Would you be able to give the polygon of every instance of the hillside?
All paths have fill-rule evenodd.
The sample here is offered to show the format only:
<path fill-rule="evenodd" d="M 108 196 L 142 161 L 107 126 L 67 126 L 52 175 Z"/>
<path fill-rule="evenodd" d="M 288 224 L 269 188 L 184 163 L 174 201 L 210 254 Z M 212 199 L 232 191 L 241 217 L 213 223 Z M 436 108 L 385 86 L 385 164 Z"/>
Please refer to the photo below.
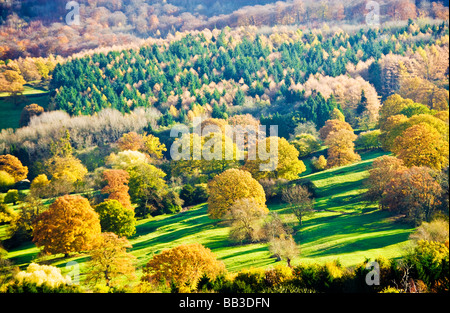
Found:
<path fill-rule="evenodd" d="M 320 263 L 338 260 L 345 266 L 354 266 L 363 262 L 367 258 L 373 259 L 377 257 L 398 258 L 404 254 L 408 245 L 408 238 L 414 228 L 402 223 L 395 223 L 391 214 L 381 211 L 375 206 L 364 203 L 360 196 L 364 191 L 363 183 L 368 174 L 367 169 L 375 158 L 385 153 L 371 152 L 362 154 L 363 161 L 345 167 L 312 174 L 305 177 L 311 180 L 317 187 L 318 192 L 316 213 L 305 221 L 301 231 L 296 225 L 295 220 L 285 208 L 284 204 L 270 204 L 269 209 L 280 214 L 284 220 L 294 226 L 295 234 L 294 238 L 301 248 L 300 256 L 294 260 L 294 264 L 316 262 Z M 138 258 L 138 267 L 144 266 L 151 257 L 164 249 L 187 243 L 198 242 L 211 249 L 225 264 L 229 272 L 251 267 L 264 267 L 277 264 L 268 249 L 267 243 L 258 244 L 236 245 L 229 241 L 228 236 L 229 228 L 209 218 L 206 213 L 206 204 L 195 207 L 185 212 L 142 220 L 138 222 L 136 235 L 129 239 L 132 246 L 131 253 Z M 24 267 L 36 258 L 39 250 L 32 245 L 27 244 L 9 252 L 8 257 L 18 265 Z M 73 260 L 82 263 L 88 260 L 83 253 L 68 259 L 62 259 L 57 256 L 44 258 L 46 264 L 52 264 L 63 268 L 68 261 Z"/>

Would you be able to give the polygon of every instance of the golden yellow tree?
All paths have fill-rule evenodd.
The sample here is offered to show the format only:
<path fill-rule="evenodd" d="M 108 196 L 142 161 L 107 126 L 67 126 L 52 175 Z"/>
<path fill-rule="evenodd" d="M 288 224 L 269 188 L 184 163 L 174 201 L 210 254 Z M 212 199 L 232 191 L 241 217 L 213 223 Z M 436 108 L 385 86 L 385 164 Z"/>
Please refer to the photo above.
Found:
<path fill-rule="evenodd" d="M 449 145 L 448 141 L 443 139 L 442 135 L 434 128 L 428 124 L 424 123 L 419 123 L 408 128 L 399 136 L 395 139 L 392 151 L 402 160 L 407 167 L 416 166 L 427 166 L 439 170 L 448 165 L 449 151 Z"/>
<path fill-rule="evenodd" d="M 156 159 L 160 159 L 163 157 L 163 153 L 167 150 L 165 145 L 160 142 L 159 138 L 150 134 L 148 135 L 144 135 L 143 138 L 143 146 L 142 151 L 148 154 L 151 158 Z"/>
<path fill-rule="evenodd" d="M 210 249 L 204 247 L 197 242 L 192 244 L 187 244 L 164 250 L 159 254 L 153 257 L 148 263 L 144 271 L 144 275 L 141 280 L 148 281 L 160 281 L 164 280 L 168 283 L 172 282 L 179 287 L 181 292 L 185 291 L 189 291 L 196 288 L 198 281 L 203 275 L 207 275 L 210 279 L 214 279 L 218 275 L 226 271 L 225 266 L 222 262 L 217 260 L 216 256 L 212 253 Z"/>
<path fill-rule="evenodd" d="M 260 149 L 258 144 L 256 149 L 257 153 L 256 159 L 252 160 L 248 158 L 243 168 L 245 170 L 250 172 L 255 179 L 274 178 L 281 178 L 290 180 L 298 178 L 300 174 L 306 170 L 306 168 L 303 161 L 299 160 L 299 152 L 294 145 L 289 143 L 285 138 L 273 137 L 267 137 L 265 144 L 265 153 L 269 156 L 268 160 L 262 160 L 260 156 Z M 271 146 L 272 139 L 277 142 L 277 151 L 272 151 L 274 150 Z M 266 165 L 268 170 L 262 170 L 261 165 Z"/>
<path fill-rule="evenodd" d="M 39 247 L 43 247 L 44 252 L 52 254 L 64 253 L 67 257 L 69 253 L 89 250 L 95 242 L 101 231 L 98 215 L 90 205 L 88 200 L 78 195 L 66 195 L 56 199 L 54 203 L 50 205 L 49 209 L 40 214 L 33 225 L 33 241 Z"/>
<path fill-rule="evenodd" d="M 327 167 L 330 168 L 350 164 L 356 161 L 360 160 L 360 156 L 354 151 L 354 142 L 357 137 L 353 132 L 346 129 L 342 129 L 335 132 L 330 133 L 325 141 L 325 144 L 328 145 L 328 152 Z"/>
<path fill-rule="evenodd" d="M 209 182 L 208 186 L 210 193 L 208 200 L 208 213 L 210 218 L 215 219 L 219 219 L 224 217 L 236 200 L 246 198 L 253 198 L 261 206 L 265 207 L 266 198 L 263 187 L 255 180 L 249 172 L 235 169 L 230 169 L 216 176 L 213 180 Z"/>
<path fill-rule="evenodd" d="M 14 178 L 15 182 L 17 182 L 26 178 L 28 173 L 28 168 L 22 164 L 20 160 L 16 157 L 12 155 L 8 154 L 4 155 L 0 155 L 0 171 L 4 171 L 10 175 Z"/>

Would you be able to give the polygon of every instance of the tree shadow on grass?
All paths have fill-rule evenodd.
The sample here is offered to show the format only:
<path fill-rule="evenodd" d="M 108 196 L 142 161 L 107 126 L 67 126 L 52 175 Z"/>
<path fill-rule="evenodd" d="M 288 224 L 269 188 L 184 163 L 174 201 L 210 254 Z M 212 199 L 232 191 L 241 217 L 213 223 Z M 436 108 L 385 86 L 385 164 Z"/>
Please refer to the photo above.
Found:
<path fill-rule="evenodd" d="M 303 243 L 316 242 L 324 238 L 330 238 L 334 236 L 346 236 L 349 238 L 363 234 L 373 233 L 398 230 L 407 233 L 401 241 L 406 240 L 409 235 L 408 230 L 412 228 L 407 224 L 393 223 L 389 219 L 393 215 L 387 212 L 376 209 L 366 209 L 363 213 L 353 214 L 344 214 L 307 219 L 303 224 L 303 228 L 298 229 L 294 238 L 297 241 Z M 396 242 L 392 242 L 391 244 L 398 243 Z"/>
<path fill-rule="evenodd" d="M 398 243 L 403 242 L 407 240 L 409 236 L 409 232 L 404 231 L 400 233 L 388 235 L 380 236 L 375 236 L 368 238 L 361 239 L 357 239 L 336 244 L 332 246 L 325 249 L 317 250 L 311 253 L 308 253 L 307 257 L 312 257 L 331 256 L 341 254 L 351 253 L 359 251 L 367 251 L 373 249 L 377 249 L 382 248 Z"/>

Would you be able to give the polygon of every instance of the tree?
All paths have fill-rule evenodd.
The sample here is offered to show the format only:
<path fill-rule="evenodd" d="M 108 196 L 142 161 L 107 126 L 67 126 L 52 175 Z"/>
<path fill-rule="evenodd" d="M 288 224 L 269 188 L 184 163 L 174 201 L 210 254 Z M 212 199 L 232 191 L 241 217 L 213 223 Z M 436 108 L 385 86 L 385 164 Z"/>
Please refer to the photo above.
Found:
<path fill-rule="evenodd" d="M 309 134 L 301 134 L 303 135 L 298 135 L 291 139 L 290 142 L 299 152 L 299 157 L 304 157 L 320 149 L 321 146 L 318 139 L 316 139 L 313 135 Z"/>
<path fill-rule="evenodd" d="M 101 228 L 102 232 L 111 232 L 121 237 L 123 236 L 128 237 L 134 235 L 136 231 L 136 226 L 135 228 L 136 221 L 134 217 L 134 211 L 126 208 L 117 200 L 107 200 L 94 207 L 94 209 L 98 214 L 100 221 Z"/>
<path fill-rule="evenodd" d="M 19 200 L 19 194 L 18 190 L 14 189 L 9 189 L 11 190 L 8 190 L 4 198 L 4 203 L 11 203 L 15 206 Z"/>
<path fill-rule="evenodd" d="M 346 129 L 342 129 L 335 132 L 331 132 L 327 137 L 324 144 L 328 145 L 328 152 L 327 167 L 329 168 L 341 166 L 353 163 L 354 162 L 360 160 L 360 156 L 354 152 L 354 142 L 357 137 L 353 132 Z"/>
<path fill-rule="evenodd" d="M 116 169 L 106 170 L 103 173 L 103 179 L 107 182 L 106 186 L 102 188 L 101 193 L 109 194 L 108 199 L 111 200 L 116 200 L 120 202 L 125 208 L 132 210 L 133 208 L 131 204 L 130 197 L 128 191 L 129 189 L 128 184 L 130 176 L 127 171 L 123 170 Z"/>
<path fill-rule="evenodd" d="M 131 248 L 132 246 L 126 238 L 119 238 L 116 234 L 109 232 L 101 233 L 99 240 L 95 244 L 90 252 L 91 258 L 88 264 L 87 281 L 96 283 L 104 281 L 107 287 L 111 286 L 113 279 L 114 281 L 123 275 L 129 280 L 135 279 L 135 268 L 133 264 L 135 260 L 134 256 L 126 251 L 127 248 Z"/>
<path fill-rule="evenodd" d="M 291 262 L 293 258 L 297 256 L 299 252 L 298 248 L 292 236 L 280 235 L 282 236 L 272 239 L 269 243 L 269 249 L 273 254 L 277 256 L 278 259 L 286 259 L 288 267 L 292 268 Z"/>
<path fill-rule="evenodd" d="M 401 173 L 407 169 L 404 165 L 404 163 L 402 160 L 392 156 L 383 156 L 375 159 L 369 172 L 369 176 L 365 183 L 367 185 L 368 189 L 364 197 L 369 201 L 373 202 L 377 201 L 381 199 L 384 192 L 388 183 L 394 178 Z"/>
<path fill-rule="evenodd" d="M 47 173 L 51 177 L 50 188 L 52 194 L 57 195 L 72 192 L 75 186 L 80 185 L 88 171 L 81 161 L 73 156 L 70 156 L 65 157 L 55 156 L 46 161 L 45 165 Z"/>
<path fill-rule="evenodd" d="M 330 113 L 330 120 L 338 120 L 344 122 L 345 122 L 345 117 L 344 115 L 338 108 L 334 108 Z M 367 102 L 367 99 L 366 100 Z"/>
<path fill-rule="evenodd" d="M 27 178 L 28 172 L 28 167 L 22 165 L 21 161 L 16 157 L 12 155 L 8 154 L 4 155 L 0 155 L 0 171 L 4 171 L 13 177 L 16 183 L 17 182 Z"/>
<path fill-rule="evenodd" d="M 408 106 L 414 103 L 412 100 L 402 98 L 399 94 L 394 94 L 385 99 L 380 109 L 379 114 L 379 118 L 378 123 L 381 130 L 386 130 L 386 126 L 384 125 L 389 117 L 400 114 L 400 112 Z"/>
<path fill-rule="evenodd" d="M 320 138 L 320 139 L 325 140 L 331 132 L 336 132 L 343 129 L 348 130 L 353 132 L 353 129 L 349 123 L 336 119 L 331 119 L 333 120 L 328 120 L 326 121 L 324 126 L 319 130 Z"/>
<path fill-rule="evenodd" d="M 212 253 L 210 249 L 204 247 L 198 243 L 180 245 L 170 249 L 163 250 L 160 254 L 156 255 L 149 261 L 144 269 L 144 275 L 141 280 L 159 282 L 164 281 L 168 283 L 174 284 L 179 288 L 181 292 L 195 289 L 200 278 L 206 275 L 212 280 L 219 275 L 226 271 L 224 263 L 217 260 L 216 256 Z"/>
<path fill-rule="evenodd" d="M 9 226 L 8 231 L 9 238 L 4 241 L 4 245 L 10 249 L 18 246 L 25 242 L 30 241 L 32 238 L 33 225 L 37 217 L 45 208 L 42 204 L 40 200 L 35 199 L 31 197 L 27 197 L 26 202 L 22 202 L 21 206 L 19 208 L 17 213 L 11 221 Z"/>
<path fill-rule="evenodd" d="M 314 210 L 314 201 L 312 197 L 307 188 L 300 185 L 289 187 L 282 191 L 282 200 L 289 204 L 288 208 L 297 218 L 301 227 L 302 224 L 302 220 L 306 215 L 311 214 Z"/>
<path fill-rule="evenodd" d="M 30 194 L 35 197 L 41 198 L 45 198 L 51 195 L 50 185 L 51 181 L 49 180 L 45 174 L 41 174 L 34 178 L 30 185 Z"/>
<path fill-rule="evenodd" d="M 324 170 L 327 166 L 327 162 L 326 158 L 322 155 L 320 155 L 319 158 L 314 157 L 311 159 L 311 163 L 315 170 L 320 171 Z"/>
<path fill-rule="evenodd" d="M 38 105 L 39 104 L 32 103 L 32 104 L 25 106 L 21 113 L 19 124 L 21 128 L 28 125 L 30 121 L 33 116 L 38 116 L 44 113 L 44 108 Z"/>
<path fill-rule="evenodd" d="M 13 185 L 14 185 L 15 181 L 14 177 L 9 174 L 8 172 L 1 170 L 0 173 L 0 192 L 5 190 Z"/>
<path fill-rule="evenodd" d="M 360 133 L 357 138 L 355 142 L 356 147 L 361 147 L 368 150 L 371 149 L 376 149 L 381 147 L 380 137 L 381 133 L 381 132 L 378 128 L 377 130 L 368 131 Z"/>
<path fill-rule="evenodd" d="M 33 241 L 39 247 L 43 247 L 44 252 L 52 254 L 63 253 L 67 257 L 70 252 L 78 252 L 91 249 L 93 244 L 97 238 L 101 231 L 100 223 L 98 215 L 90 205 L 87 199 L 77 195 L 66 195 L 56 199 L 55 202 L 50 205 L 49 209 L 39 214 L 33 226 Z"/>
<path fill-rule="evenodd" d="M 208 183 L 208 188 L 210 192 L 208 200 L 208 213 L 210 218 L 215 219 L 220 219 L 224 217 L 236 200 L 246 198 L 253 198 L 260 206 L 264 207 L 266 200 L 264 191 L 261 185 L 252 177 L 250 173 L 242 170 L 230 169 L 214 177 L 215 178 Z"/>
<path fill-rule="evenodd" d="M 225 219 L 228 220 L 231 227 L 230 232 L 230 240 L 238 242 L 256 242 L 263 238 L 262 229 L 262 220 L 268 212 L 267 206 L 261 206 L 254 198 L 243 198 L 235 201 L 225 216 Z"/>
<path fill-rule="evenodd" d="M 143 146 L 142 151 L 146 153 L 152 158 L 156 159 L 160 159 L 163 157 L 163 153 L 167 150 L 165 145 L 160 142 L 159 138 L 150 134 L 149 135 L 145 135 L 143 138 Z"/>
<path fill-rule="evenodd" d="M 418 225 L 423 221 L 430 221 L 439 204 L 439 197 L 442 191 L 441 187 L 432 176 L 432 170 L 427 167 L 418 167 L 414 166 L 409 169 L 404 171 L 399 174 L 394 176 L 386 186 L 380 201 L 383 207 L 398 214 L 405 214 L 407 220 L 411 221 Z"/>
<path fill-rule="evenodd" d="M 143 137 L 135 132 L 130 132 L 122 135 L 122 136 L 117 142 L 118 146 L 121 151 L 129 150 L 136 151 L 143 149 L 144 145 Z"/>
<path fill-rule="evenodd" d="M 265 149 L 260 149 L 261 142 L 257 143 L 256 151 L 258 151 L 258 154 L 255 160 L 247 159 L 243 169 L 249 171 L 255 179 L 270 178 L 281 178 L 290 180 L 298 178 L 300 174 L 306 170 L 306 168 L 303 161 L 299 160 L 299 151 L 284 138 L 274 137 L 269 137 L 265 139 Z M 277 143 L 277 151 L 271 151 L 275 149 L 270 147 L 272 141 Z M 263 160 L 261 156 L 261 150 L 268 156 L 268 160 Z M 266 170 L 262 170 L 260 166 L 266 166 Z"/>
<path fill-rule="evenodd" d="M 396 154 L 398 158 L 402 159 L 407 167 L 416 166 L 427 166 L 435 169 L 440 170 L 444 167 L 448 166 L 449 151 L 449 146 L 448 141 L 443 139 L 441 134 L 438 131 L 428 124 L 424 123 L 420 123 L 407 128 L 400 136 L 395 139 L 392 151 Z"/>

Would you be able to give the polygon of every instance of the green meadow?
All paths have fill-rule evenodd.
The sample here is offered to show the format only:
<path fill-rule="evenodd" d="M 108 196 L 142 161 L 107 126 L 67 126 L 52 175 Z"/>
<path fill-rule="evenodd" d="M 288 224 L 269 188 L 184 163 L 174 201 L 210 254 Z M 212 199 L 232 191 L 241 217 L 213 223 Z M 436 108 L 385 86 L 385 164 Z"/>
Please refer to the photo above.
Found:
<path fill-rule="evenodd" d="M 25 106 L 30 104 L 35 103 L 45 108 L 47 108 L 50 98 L 48 91 L 40 89 L 34 88 L 30 86 L 25 85 L 23 95 L 15 106 L 13 99 L 9 98 L 7 93 L 0 93 L 0 112 L 3 112 L 0 115 L 0 130 L 3 129 L 12 128 L 14 129 L 19 127 L 19 123 L 22 110 Z"/>
<path fill-rule="evenodd" d="M 374 159 L 384 154 L 383 152 L 367 152 L 361 154 L 362 160 L 356 164 L 307 175 L 303 177 L 309 179 L 317 186 L 316 212 L 304 219 L 302 227 L 299 226 L 295 218 L 282 203 L 268 204 L 269 209 L 281 215 L 285 221 L 293 227 L 295 239 L 300 248 L 300 255 L 291 262 L 294 264 L 315 262 L 320 263 L 337 260 L 344 266 L 353 266 L 362 262 L 367 258 L 373 259 L 379 256 L 390 258 L 399 258 L 405 253 L 409 243 L 408 238 L 414 228 L 398 221 L 388 212 L 379 210 L 377 204 L 366 204 L 361 197 L 365 190 L 364 181 L 368 174 L 368 168 Z M 206 203 L 180 213 L 154 217 L 138 221 L 136 234 L 129 239 L 133 247 L 129 250 L 137 259 L 138 273 L 151 257 L 164 249 L 183 244 L 198 242 L 211 249 L 225 264 L 228 270 L 232 272 L 251 267 L 265 267 L 277 264 L 276 259 L 271 254 L 266 243 L 239 245 L 228 240 L 229 228 L 220 221 L 208 219 Z M 17 265 L 24 267 L 38 257 L 39 250 L 30 242 L 8 253 L 8 257 Z M 78 261 L 82 272 L 89 256 L 81 253 L 65 259 L 60 255 L 48 257 L 40 257 L 37 261 L 62 267 L 69 261 Z M 5 226 L 0 226 L 0 236 L 5 236 Z"/>

